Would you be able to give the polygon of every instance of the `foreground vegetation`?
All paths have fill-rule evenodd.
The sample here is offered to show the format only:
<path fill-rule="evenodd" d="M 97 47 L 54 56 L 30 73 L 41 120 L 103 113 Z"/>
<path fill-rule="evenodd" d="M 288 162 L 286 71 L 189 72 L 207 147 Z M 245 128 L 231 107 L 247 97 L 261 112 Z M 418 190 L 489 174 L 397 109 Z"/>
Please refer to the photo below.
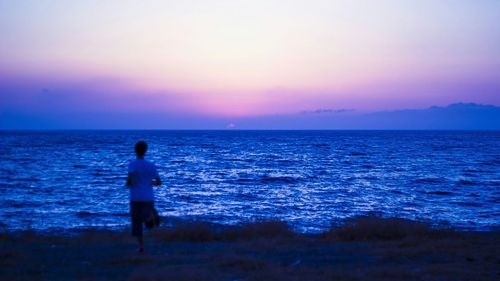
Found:
<path fill-rule="evenodd" d="M 127 232 L 119 232 L 90 230 L 75 236 L 44 235 L 31 232 L 0 234 L 0 280 L 500 280 L 500 232 L 461 232 L 448 229 L 434 229 L 423 223 L 394 218 L 360 217 L 350 220 L 321 234 L 313 235 L 300 234 L 292 232 L 286 223 L 275 221 L 258 222 L 229 227 L 197 222 L 181 222 L 170 228 L 160 228 L 146 234 L 146 254 L 135 253 L 135 242 Z"/>

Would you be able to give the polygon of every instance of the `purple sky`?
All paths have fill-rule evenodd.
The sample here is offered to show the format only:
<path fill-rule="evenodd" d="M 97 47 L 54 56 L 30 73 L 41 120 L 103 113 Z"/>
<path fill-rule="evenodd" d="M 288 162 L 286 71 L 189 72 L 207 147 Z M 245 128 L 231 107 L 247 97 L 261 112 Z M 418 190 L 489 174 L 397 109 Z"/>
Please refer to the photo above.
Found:
<path fill-rule="evenodd" d="M 146 1 L 139 3 L 124 1 L 20 1 L 0 2 L 0 113 L 3 119 L 0 128 L 89 128 L 104 124 L 110 128 L 149 128 L 148 122 L 160 128 L 224 128 L 235 120 L 252 120 L 255 127 L 264 128 L 272 116 L 288 116 L 318 109 L 354 109 L 354 115 L 411 108 L 424 109 L 434 105 L 443 106 L 459 102 L 500 105 L 500 1 L 394 1 L 278 1 Z M 297 121 L 282 119 L 280 125 L 287 128 Z M 102 122 L 90 121 L 100 117 Z"/>

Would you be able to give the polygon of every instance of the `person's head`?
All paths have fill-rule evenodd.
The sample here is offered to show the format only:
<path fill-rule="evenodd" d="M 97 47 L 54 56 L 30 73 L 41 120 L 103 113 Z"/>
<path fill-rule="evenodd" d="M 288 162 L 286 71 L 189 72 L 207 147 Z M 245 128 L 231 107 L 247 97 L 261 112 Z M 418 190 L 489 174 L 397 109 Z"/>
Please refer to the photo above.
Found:
<path fill-rule="evenodd" d="M 135 146 L 135 152 L 138 157 L 144 157 L 145 154 L 147 150 L 147 144 L 146 142 L 141 140 L 142 141 L 138 141 Z"/>

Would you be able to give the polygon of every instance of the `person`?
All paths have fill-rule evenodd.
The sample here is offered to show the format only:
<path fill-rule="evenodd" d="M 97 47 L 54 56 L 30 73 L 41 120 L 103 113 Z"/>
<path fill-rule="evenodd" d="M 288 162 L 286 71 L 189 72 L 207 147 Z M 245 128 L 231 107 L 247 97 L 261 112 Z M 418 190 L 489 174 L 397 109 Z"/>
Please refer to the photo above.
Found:
<path fill-rule="evenodd" d="M 154 208 L 154 198 L 153 185 L 160 186 L 161 182 L 156 166 L 151 162 L 144 159 L 148 147 L 146 141 L 138 141 L 135 146 L 136 159 L 130 162 L 128 168 L 128 175 L 126 185 L 130 190 L 130 208 L 132 236 L 136 237 L 139 245 L 138 252 L 144 252 L 143 227 L 144 223 L 151 225 L 152 220 L 158 219 L 156 211 Z"/>

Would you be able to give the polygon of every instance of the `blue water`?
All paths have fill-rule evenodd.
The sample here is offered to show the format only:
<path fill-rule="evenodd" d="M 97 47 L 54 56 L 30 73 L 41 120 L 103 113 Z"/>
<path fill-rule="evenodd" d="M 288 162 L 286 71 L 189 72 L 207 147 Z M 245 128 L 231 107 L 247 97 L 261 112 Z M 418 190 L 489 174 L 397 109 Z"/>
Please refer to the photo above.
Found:
<path fill-rule="evenodd" d="M 227 224 L 270 218 L 284 220 L 300 231 L 317 232 L 346 217 L 371 214 L 402 217 L 449 224 L 454 227 L 472 229 L 498 229 L 500 225 L 500 132 L 398 131 L 90 131 L 14 132 L 2 131 L 0 135 L 0 227 L 9 230 L 32 229 L 46 231 L 62 228 L 66 230 L 93 227 L 122 228 L 129 224 L 128 208 L 128 190 L 124 187 L 128 162 L 134 158 L 133 147 L 137 140 L 145 139 L 151 147 L 146 157 L 156 163 L 164 183 L 156 192 L 156 205 L 161 215 L 171 219 L 195 219 Z"/>

